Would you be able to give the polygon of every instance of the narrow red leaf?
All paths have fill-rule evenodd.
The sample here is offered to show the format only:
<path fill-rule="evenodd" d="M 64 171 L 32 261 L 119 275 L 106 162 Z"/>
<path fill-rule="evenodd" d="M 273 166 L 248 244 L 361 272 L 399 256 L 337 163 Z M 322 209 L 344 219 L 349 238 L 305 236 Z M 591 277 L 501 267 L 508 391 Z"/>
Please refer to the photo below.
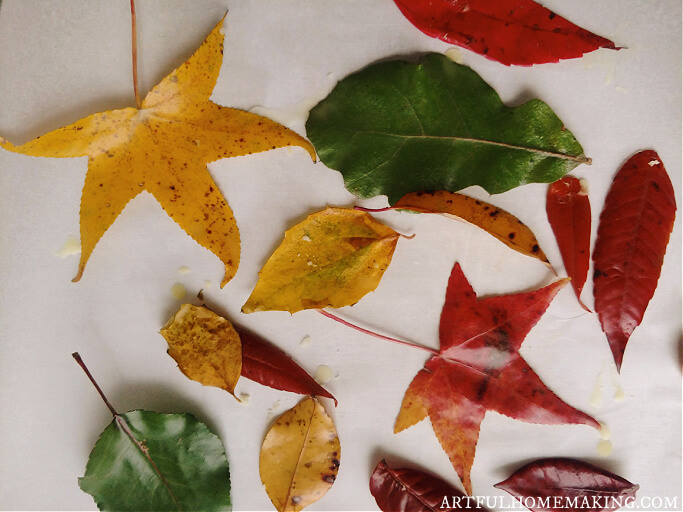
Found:
<path fill-rule="evenodd" d="M 425 34 L 468 49 L 506 65 L 528 65 L 556 62 L 563 59 L 576 58 L 602 47 L 612 49 L 618 49 L 612 41 L 587 31 L 531 0 L 394 0 L 406 18 Z"/>
<path fill-rule="evenodd" d="M 589 512 L 612 511 L 632 502 L 639 487 L 616 475 L 581 461 L 564 458 L 549 458 L 535 461 L 519 469 L 506 480 L 495 485 L 519 499 L 525 506 L 534 512 L 565 512 L 569 510 L 579 510 Z"/>
<path fill-rule="evenodd" d="M 383 459 L 376 466 L 371 476 L 370 483 L 370 490 L 382 512 L 425 512 L 471 510 L 477 509 L 483 512 L 488 512 L 484 507 L 477 507 L 476 502 L 448 483 L 441 479 L 422 471 L 408 468 L 390 468 Z"/>
<path fill-rule="evenodd" d="M 627 343 L 634 329 L 641 323 L 644 313 L 657 285 L 665 252 L 674 223 L 676 207 L 673 186 L 657 153 L 651 149 L 638 153 L 629 159 L 619 171 L 614 179 L 601 214 L 593 257 L 594 263 L 594 286 L 595 308 L 611 348 L 618 369 L 620 368 Z"/>
<path fill-rule="evenodd" d="M 577 298 L 583 309 L 590 311 L 581 301 L 580 296 L 587 277 L 589 265 L 591 226 L 591 214 L 588 196 L 580 180 L 571 176 L 566 176 L 551 185 L 548 190 L 546 208 L 548 219 L 556 238 L 567 274 L 571 279 L 571 283 Z"/>
<path fill-rule="evenodd" d="M 239 327 L 235 326 L 242 342 L 242 366 L 241 375 L 260 384 L 276 389 L 306 395 L 315 395 L 333 399 L 336 405 L 337 399 L 321 386 L 304 370 L 283 351 L 259 337 Z"/>

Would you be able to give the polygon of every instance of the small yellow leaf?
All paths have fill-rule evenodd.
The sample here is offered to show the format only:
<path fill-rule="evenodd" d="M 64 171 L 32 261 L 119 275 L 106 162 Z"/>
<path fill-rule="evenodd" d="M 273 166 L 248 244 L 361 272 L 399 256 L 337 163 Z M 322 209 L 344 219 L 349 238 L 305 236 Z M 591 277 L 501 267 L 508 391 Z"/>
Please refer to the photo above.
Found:
<path fill-rule="evenodd" d="M 340 445 L 334 425 L 322 406 L 316 399 L 308 397 L 279 417 L 266 435 L 261 449 L 259 465 L 261 480 L 270 499 L 278 511 L 298 511 L 320 499 L 329 489 L 335 481 L 339 467 L 340 453 Z"/>
<path fill-rule="evenodd" d="M 160 332 L 169 344 L 168 354 L 178 363 L 178 367 L 187 377 L 204 385 L 218 387 L 234 395 L 234 388 L 241 374 L 242 354 L 240 336 L 229 321 L 205 308 L 185 303 Z"/>
<path fill-rule="evenodd" d="M 474 225 L 484 230 L 514 250 L 528 256 L 534 257 L 545 263 L 549 264 L 532 231 L 517 218 L 504 210 L 493 205 L 462 194 L 443 191 L 419 192 L 406 194 L 394 205 L 393 209 L 405 209 L 423 213 L 436 213 L 455 218 Z"/>
<path fill-rule="evenodd" d="M 306 220 L 286 231 L 283 243 L 278 247 L 262 269 L 256 287 L 242 309 L 244 313 L 267 310 L 283 310 L 293 313 L 303 309 L 331 307 L 339 307 L 354 304 L 366 294 L 375 289 L 391 260 L 399 235 L 391 229 L 375 220 L 367 213 L 348 209 L 328 208 L 309 216 Z"/>

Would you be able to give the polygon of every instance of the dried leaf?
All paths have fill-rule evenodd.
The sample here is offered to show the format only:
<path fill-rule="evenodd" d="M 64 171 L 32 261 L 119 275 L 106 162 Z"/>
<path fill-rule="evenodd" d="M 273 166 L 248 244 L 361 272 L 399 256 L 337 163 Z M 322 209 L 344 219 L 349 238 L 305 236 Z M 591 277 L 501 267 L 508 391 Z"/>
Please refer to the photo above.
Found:
<path fill-rule="evenodd" d="M 234 395 L 234 389 L 241 373 L 242 363 L 242 347 L 239 335 L 229 321 L 205 308 L 185 303 L 160 332 L 169 344 L 168 354 L 178 363 L 179 369 L 189 378 L 204 385 L 218 387 Z"/>
<path fill-rule="evenodd" d="M 395 209 L 405 209 L 423 213 L 436 213 L 455 218 L 477 226 L 490 234 L 512 249 L 522 254 L 536 258 L 548 265 L 548 261 L 532 231 L 517 218 L 504 210 L 491 204 L 462 194 L 443 191 L 419 192 L 408 194 L 399 199 L 394 206 Z"/>
<path fill-rule="evenodd" d="M 450 277 L 440 324 L 441 347 L 439 353 L 431 358 L 413 380 L 407 390 L 395 426 L 396 434 L 429 416 L 434 432 L 461 479 L 468 494 L 472 493 L 470 473 L 475 454 L 481 422 L 487 410 L 493 410 L 509 417 L 533 423 L 554 424 L 584 424 L 599 428 L 599 422 L 565 403 L 546 386 L 521 356 L 519 350 L 526 335 L 541 317 L 558 291 L 566 284 L 567 278 L 536 291 L 479 300 L 456 262 Z"/>
<path fill-rule="evenodd" d="M 94 114 L 16 147 L 0 136 L 0 146 L 7 150 L 32 156 L 55 157 L 89 157 L 80 210 L 80 229 L 82 249 L 78 272 L 73 281 L 78 281 L 95 246 L 129 201 L 144 191 L 151 193 L 169 215 L 198 243 L 218 256 L 225 265 L 224 285 L 233 277 L 239 264 L 240 244 L 238 229 L 231 210 L 208 172 L 206 164 L 218 159 L 250 154 L 286 146 L 299 146 L 307 150 L 315 161 L 315 151 L 305 139 L 277 123 L 251 113 L 221 106 L 209 100 L 221 67 L 223 52 L 223 20 L 220 21 L 194 55 L 185 63 L 161 81 L 143 100 L 142 109 L 128 108 Z"/>
<path fill-rule="evenodd" d="M 588 194 L 580 180 L 571 176 L 566 176 L 551 185 L 548 190 L 546 208 L 548 219 L 556 238 L 567 274 L 571 279 L 571 283 L 577 298 L 583 309 L 590 311 L 581 301 L 580 296 L 587 277 L 589 266 L 591 227 L 591 214 Z"/>
<path fill-rule="evenodd" d="M 368 293 L 375 289 L 391 260 L 399 234 L 364 213 L 353 209 L 329 208 L 311 215 L 307 219 L 286 231 L 284 240 L 265 264 L 259 275 L 259 279 L 250 297 L 242 308 L 244 313 L 268 310 L 282 310 L 294 313 L 303 309 L 347 306 L 355 303 Z"/>
<path fill-rule="evenodd" d="M 261 449 L 259 465 L 261 480 L 269 497 L 279 512 L 299 511 L 318 500 L 330 489 L 336 478 L 339 466 L 340 454 L 340 445 L 334 425 L 322 406 L 316 399 L 309 397 L 279 417 L 266 435 Z"/>
<path fill-rule="evenodd" d="M 487 512 L 486 508 L 477 506 L 476 502 L 451 485 L 439 478 L 419 470 L 408 468 L 390 468 L 383 459 L 376 466 L 371 476 L 370 483 L 370 490 L 380 509 L 384 512 L 448 512 L 462 510 L 478 510 L 482 512 Z"/>
<path fill-rule="evenodd" d="M 466 48 L 486 57 L 506 65 L 532 65 L 580 57 L 599 48 L 617 49 L 613 42 L 579 27 L 532 0 L 395 0 L 396 4 L 409 21 L 427 35 Z"/>
<path fill-rule="evenodd" d="M 639 487 L 614 474 L 578 460 L 563 458 L 549 458 L 535 461 L 517 470 L 506 480 L 494 485 L 516 497 L 534 512 L 559 512 L 569 510 L 583 510 L 591 512 L 612 511 L 629 504 L 634 500 Z"/>
<path fill-rule="evenodd" d="M 426 190 L 444 190 L 454 192 L 478 184 L 490 193 L 500 193 L 527 183 L 555 181 L 580 164 L 590 162 L 579 143 L 546 103 L 535 99 L 516 107 L 506 107 L 496 92 L 471 69 L 455 63 L 441 54 L 428 54 L 417 64 L 397 60 L 375 64 L 343 79 L 327 97 L 311 110 L 306 126 L 308 136 L 325 166 L 342 172 L 347 190 L 363 198 L 386 194 L 391 205 L 406 194 Z"/>
<path fill-rule="evenodd" d="M 663 164 L 655 151 L 647 150 L 636 154 L 628 160 L 615 176 L 601 214 L 593 257 L 594 263 L 594 287 L 595 307 L 603 330 L 607 336 L 617 367 L 620 368 L 627 343 L 633 331 L 640 323 L 657 286 L 666 249 L 673 226 L 676 208 L 674 190 Z"/>

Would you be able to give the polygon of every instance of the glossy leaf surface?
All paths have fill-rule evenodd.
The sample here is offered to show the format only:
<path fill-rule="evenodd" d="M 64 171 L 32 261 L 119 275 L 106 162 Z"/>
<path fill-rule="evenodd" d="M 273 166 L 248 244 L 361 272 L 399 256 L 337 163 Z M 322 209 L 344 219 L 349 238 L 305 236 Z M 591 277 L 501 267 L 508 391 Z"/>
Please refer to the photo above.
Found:
<path fill-rule="evenodd" d="M 384 512 L 429 512 L 467 510 L 478 510 L 486 512 L 485 507 L 476 507 L 476 503 L 472 502 L 470 498 L 454 487 L 443 480 L 425 472 L 409 468 L 393 468 L 387 465 L 383 459 L 376 466 L 370 478 L 370 490 L 377 503 L 378 507 Z"/>
<path fill-rule="evenodd" d="M 627 343 L 633 331 L 640 323 L 657 286 L 666 249 L 673 226 L 676 208 L 674 190 L 663 164 L 655 151 L 647 150 L 638 153 L 629 159 L 615 176 L 600 217 L 597 238 L 593 254 L 594 266 L 594 286 L 595 308 L 610 345 L 617 367 L 620 368 Z"/>
<path fill-rule="evenodd" d="M 566 279 L 532 292 L 486 298 L 479 300 L 456 262 L 450 277 L 440 323 L 440 353 L 429 359 L 425 366 L 415 377 L 406 392 L 395 426 L 396 433 L 415 424 L 428 416 L 438 439 L 469 494 L 472 492 L 470 474 L 475 454 L 481 422 L 487 410 L 492 410 L 509 417 L 533 423 L 552 424 L 585 424 L 599 429 L 599 424 L 595 419 L 565 403 L 550 390 L 520 355 L 519 350 L 526 335 L 541 317 L 558 291 L 567 283 Z"/>
<path fill-rule="evenodd" d="M 224 447 L 219 438 L 193 416 L 189 414 L 161 414 L 140 409 L 116 416 L 113 421 L 101 434 L 90 455 L 84 476 L 78 479 L 82 490 L 92 495 L 100 510 L 119 511 L 161 510 L 168 511 L 200 510 L 207 511 L 231 511 L 229 467 Z"/>
<path fill-rule="evenodd" d="M 441 54 L 428 54 L 417 64 L 397 60 L 372 65 L 342 80 L 328 96 L 311 110 L 306 126 L 308 135 L 324 165 L 341 172 L 348 190 L 363 198 L 386 194 L 391 205 L 408 193 L 429 190 L 457 191 L 472 185 L 480 185 L 490 193 L 500 193 L 526 183 L 537 182 L 553 182 L 581 163 L 588 163 L 581 146 L 548 105 L 536 99 L 514 108 L 505 106 L 496 92 L 470 68 L 457 64 Z"/>
<path fill-rule="evenodd" d="M 204 385 L 218 387 L 232 394 L 241 373 L 242 361 L 242 348 L 240 336 L 229 321 L 206 308 L 185 303 L 160 332 L 169 344 L 168 354 L 178 363 L 179 369 L 189 378 Z"/>
<path fill-rule="evenodd" d="M 563 59 L 576 58 L 600 48 L 617 49 L 612 41 L 583 29 L 532 0 L 393 0 L 409 21 L 427 35 L 465 48 L 506 65 L 528 65 L 557 62 Z"/>
<path fill-rule="evenodd" d="M 354 210 L 328 207 L 324 210 L 310 215 L 307 219 L 286 231 L 283 241 L 266 263 L 259 274 L 259 279 L 251 295 L 243 307 L 241 312 L 248 313 L 266 310 L 283 310 L 292 313 L 304 309 L 347 306 L 355 303 L 377 287 L 384 272 L 390 263 L 399 235 L 394 231 L 364 212 Z"/>
<path fill-rule="evenodd" d="M 570 176 L 565 176 L 550 186 L 547 193 L 546 208 L 548 219 L 558 244 L 567 275 L 571 278 L 571 283 L 577 298 L 583 308 L 589 311 L 580 298 L 581 293 L 587 277 L 590 258 L 591 214 L 588 193 L 580 179 Z"/>
<path fill-rule="evenodd" d="M 455 218 L 474 225 L 484 230 L 512 249 L 522 254 L 536 258 L 548 265 L 548 261 L 532 231 L 516 217 L 502 209 L 491 204 L 462 194 L 443 191 L 435 192 L 418 192 L 405 195 L 394 205 L 394 209 L 406 209 L 423 213 L 436 213 Z"/>
<path fill-rule="evenodd" d="M 16 147 L 0 136 L 0 147 L 13 152 L 42 157 L 88 157 L 88 169 L 82 194 L 80 212 L 81 257 L 77 276 L 73 280 L 78 281 L 95 246 L 129 201 L 145 190 L 152 194 L 170 217 L 198 243 L 218 256 L 225 265 L 224 285 L 233 277 L 238 267 L 240 255 L 240 240 L 237 226 L 231 210 L 208 171 L 206 164 L 222 158 L 246 155 L 286 146 L 302 146 L 315 161 L 315 151 L 305 139 L 273 121 L 244 111 L 224 107 L 212 102 L 210 98 L 221 67 L 223 55 L 223 20 L 220 21 L 193 56 L 154 87 L 142 102 L 142 109 L 128 108 L 94 114 Z"/>
<path fill-rule="evenodd" d="M 524 503 L 535 504 L 529 509 L 535 512 L 557 512 L 569 510 L 585 510 L 591 512 L 598 512 L 615 510 L 634 501 L 639 486 L 628 481 L 621 477 L 582 461 L 564 458 L 549 458 L 535 461 L 517 470 L 506 480 L 495 485 L 521 500 L 530 497 L 536 499 L 527 499 Z"/>
<path fill-rule="evenodd" d="M 242 376 L 266 386 L 276 389 L 306 395 L 316 395 L 332 399 L 337 403 L 336 399 L 316 381 L 288 355 L 283 351 L 254 334 L 236 326 L 242 343 L 242 365 L 241 372 Z"/>
<path fill-rule="evenodd" d="M 329 490 L 336 478 L 340 462 L 340 445 L 334 425 L 322 406 L 316 399 L 309 397 L 281 415 L 272 426 L 266 435 L 261 449 L 259 467 L 261 480 L 269 497 L 278 511 L 299 511 L 318 500 Z"/>

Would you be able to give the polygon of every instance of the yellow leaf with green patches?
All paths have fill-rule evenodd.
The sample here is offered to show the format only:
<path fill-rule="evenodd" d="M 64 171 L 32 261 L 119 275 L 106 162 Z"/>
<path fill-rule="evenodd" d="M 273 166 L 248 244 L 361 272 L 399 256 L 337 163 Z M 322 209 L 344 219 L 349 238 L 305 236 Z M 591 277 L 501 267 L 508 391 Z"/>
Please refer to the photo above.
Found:
<path fill-rule="evenodd" d="M 193 56 L 159 83 L 145 98 L 140 109 L 130 108 L 96 113 L 16 147 L 0 136 L 0 148 L 27 155 L 46 157 L 88 157 L 88 168 L 82 193 L 80 213 L 81 257 L 75 281 L 80 279 L 86 264 L 97 243 L 129 202 L 144 190 L 151 193 L 171 218 L 198 243 L 218 256 L 226 267 L 222 286 L 233 277 L 239 264 L 240 250 L 239 232 L 231 210 L 209 173 L 206 164 L 221 158 L 240 156 L 287 146 L 301 146 L 315 159 L 315 152 L 309 142 L 294 132 L 264 117 L 219 105 L 209 101 L 222 64 L 224 34 L 222 19 Z"/>
<path fill-rule="evenodd" d="M 282 414 L 275 422 L 266 435 L 261 448 L 259 466 L 261 480 L 270 499 L 279 512 L 294 512 L 299 511 L 318 500 L 330 489 L 336 478 L 340 462 L 340 445 L 334 425 L 322 406 L 315 398 L 310 397 L 301 401 L 298 405 Z"/>
<path fill-rule="evenodd" d="M 292 313 L 305 309 L 331 307 L 341 307 L 353 304 L 377 287 L 382 276 L 391 261 L 399 234 L 364 212 L 339 208 L 328 208 L 312 215 L 286 232 L 284 240 L 265 264 L 253 292 L 241 310 L 245 313 L 268 310 L 283 310 Z"/>
<path fill-rule="evenodd" d="M 207 386 L 213 386 L 226 390 L 233 395 L 235 386 L 241 374 L 242 364 L 242 349 L 240 336 L 229 321 L 205 308 L 185 303 L 160 332 L 169 345 L 168 353 L 178 364 L 179 369 L 189 378 Z"/>

